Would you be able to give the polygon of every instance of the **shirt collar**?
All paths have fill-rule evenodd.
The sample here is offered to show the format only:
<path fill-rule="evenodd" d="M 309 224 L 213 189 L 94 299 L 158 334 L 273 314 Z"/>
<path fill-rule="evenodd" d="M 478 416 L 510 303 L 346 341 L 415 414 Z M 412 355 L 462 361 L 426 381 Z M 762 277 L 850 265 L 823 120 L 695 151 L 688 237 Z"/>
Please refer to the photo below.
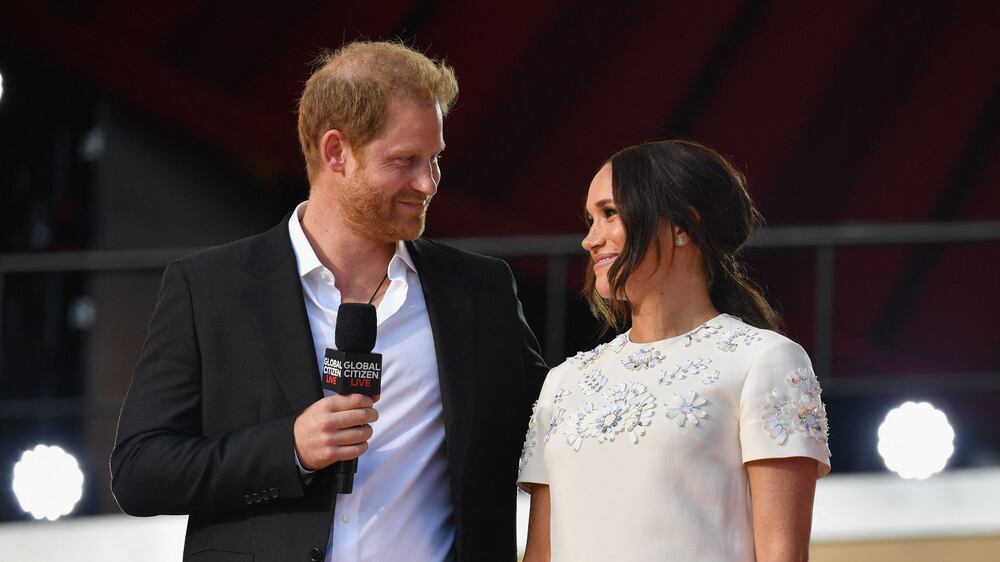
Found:
<path fill-rule="evenodd" d="M 301 221 L 309 201 L 305 201 L 297 205 L 289 220 L 289 231 L 291 242 L 296 259 L 299 277 L 304 278 L 313 271 L 326 269 L 319 259 L 302 229 Z M 397 241 L 394 255 L 388 266 L 388 275 L 390 279 L 404 279 L 408 269 L 415 274 L 417 270 L 404 241 Z"/>
<path fill-rule="evenodd" d="M 302 229 L 301 221 L 308 203 L 307 201 L 297 205 L 289 220 L 289 232 L 291 241 L 297 264 L 298 272 L 301 279 L 316 270 L 324 268 Z"/>

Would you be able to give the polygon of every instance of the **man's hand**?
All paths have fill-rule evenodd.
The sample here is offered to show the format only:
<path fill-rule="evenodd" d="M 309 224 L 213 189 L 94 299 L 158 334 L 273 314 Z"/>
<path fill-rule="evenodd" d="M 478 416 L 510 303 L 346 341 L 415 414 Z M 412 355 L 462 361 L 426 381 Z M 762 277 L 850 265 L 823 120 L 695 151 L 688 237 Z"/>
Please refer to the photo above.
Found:
<path fill-rule="evenodd" d="M 378 413 L 373 407 L 379 396 L 369 397 L 358 394 L 329 396 L 317 401 L 300 414 L 294 424 L 294 437 L 296 453 L 303 468 L 312 471 L 322 469 L 338 461 L 349 460 L 358 457 L 368 449 L 368 439 L 374 434 L 370 424 L 378 419 Z"/>

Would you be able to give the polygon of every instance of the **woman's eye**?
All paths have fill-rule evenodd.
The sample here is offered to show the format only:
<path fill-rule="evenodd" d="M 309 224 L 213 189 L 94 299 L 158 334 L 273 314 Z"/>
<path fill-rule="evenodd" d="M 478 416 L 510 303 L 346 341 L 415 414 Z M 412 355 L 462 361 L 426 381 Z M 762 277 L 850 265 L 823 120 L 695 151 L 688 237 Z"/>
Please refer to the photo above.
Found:
<path fill-rule="evenodd" d="M 603 209 L 604 214 L 606 218 L 609 218 L 616 215 L 617 213 L 615 209 L 608 207 L 607 207 Z"/>

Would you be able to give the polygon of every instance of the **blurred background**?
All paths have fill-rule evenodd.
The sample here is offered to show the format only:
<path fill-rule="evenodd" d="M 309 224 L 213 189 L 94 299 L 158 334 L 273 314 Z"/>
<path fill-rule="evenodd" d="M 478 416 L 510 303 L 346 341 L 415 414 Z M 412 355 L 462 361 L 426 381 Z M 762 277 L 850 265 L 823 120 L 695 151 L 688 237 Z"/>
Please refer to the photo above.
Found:
<path fill-rule="evenodd" d="M 78 460 L 84 484 L 70 519 L 116 512 L 107 467 L 118 411 L 145 335 L 165 263 L 190 251 L 257 233 L 281 221 L 306 194 L 307 185 L 296 134 L 295 102 L 316 55 L 354 39 L 400 39 L 455 67 L 462 93 L 445 124 L 444 178 L 429 215 L 427 235 L 508 259 L 517 275 L 525 311 L 552 365 L 602 338 L 579 296 L 585 261 L 578 244 L 585 231 L 578 215 L 589 180 L 605 158 L 624 146 L 661 138 L 693 138 L 729 156 L 745 174 L 769 227 L 746 250 L 751 272 L 784 314 L 788 334 L 808 349 L 823 383 L 830 421 L 834 471 L 817 501 L 816 544 L 874 541 L 914 540 L 975 535 L 1000 545 L 1000 513 L 967 514 L 956 489 L 943 487 L 928 508 L 984 527 L 925 528 L 881 536 L 827 533 L 819 501 L 842 483 L 871 481 L 874 492 L 902 485 L 900 499 L 973 474 L 970 499 L 1000 471 L 1000 262 L 1000 2 L 614 2 L 538 0 L 530 3 L 391 0 L 376 2 L 166 2 L 40 0 L 0 8 L 0 536 L 5 522 L 22 532 L 33 524 L 9 484 L 23 452 L 38 444 L 57 445 Z M 890 410 L 907 401 L 928 401 L 955 432 L 944 472 L 927 480 L 904 480 L 888 470 L 878 450 L 878 429 Z M 948 431 L 916 419 L 900 423 L 925 445 Z"/>

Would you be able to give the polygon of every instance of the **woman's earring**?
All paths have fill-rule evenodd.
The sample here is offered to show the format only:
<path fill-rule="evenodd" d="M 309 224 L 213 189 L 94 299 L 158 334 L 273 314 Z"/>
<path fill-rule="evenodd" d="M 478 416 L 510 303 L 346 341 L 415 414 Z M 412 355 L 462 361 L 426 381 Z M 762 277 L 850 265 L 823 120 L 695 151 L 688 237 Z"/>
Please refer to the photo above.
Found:
<path fill-rule="evenodd" d="M 676 240 L 676 245 L 680 246 L 684 246 L 687 242 L 685 237 L 683 236 L 677 236 L 675 242 Z"/>

